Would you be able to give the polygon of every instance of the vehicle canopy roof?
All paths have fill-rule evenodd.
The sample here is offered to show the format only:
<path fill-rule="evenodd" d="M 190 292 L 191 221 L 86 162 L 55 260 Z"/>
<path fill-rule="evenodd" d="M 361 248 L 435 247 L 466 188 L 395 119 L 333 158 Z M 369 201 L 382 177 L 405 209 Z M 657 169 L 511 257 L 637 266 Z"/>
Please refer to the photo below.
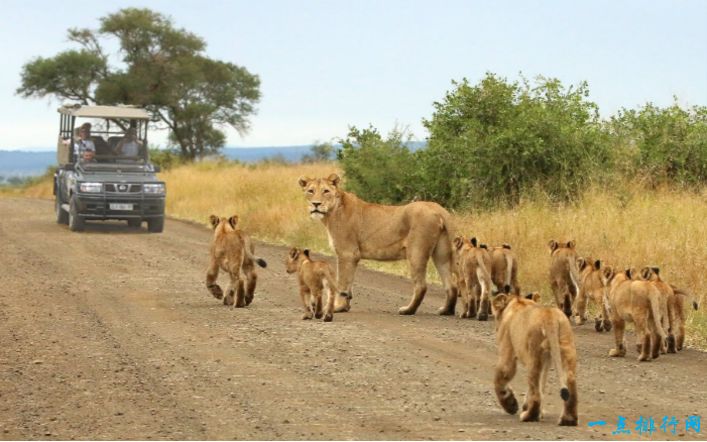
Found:
<path fill-rule="evenodd" d="M 146 110 L 137 107 L 124 105 L 118 106 L 108 106 L 98 105 L 92 106 L 70 105 L 65 105 L 57 109 L 59 113 L 75 117 L 97 118 L 118 119 L 127 119 L 150 120 L 150 115 Z"/>

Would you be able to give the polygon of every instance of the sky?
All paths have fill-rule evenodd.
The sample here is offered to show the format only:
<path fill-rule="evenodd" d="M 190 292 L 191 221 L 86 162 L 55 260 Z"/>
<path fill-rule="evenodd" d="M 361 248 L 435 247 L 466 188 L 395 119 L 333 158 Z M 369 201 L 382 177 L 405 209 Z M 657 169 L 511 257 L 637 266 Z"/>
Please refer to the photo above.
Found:
<path fill-rule="evenodd" d="M 186 29 L 206 39 L 208 57 L 239 64 L 260 77 L 262 95 L 248 133 L 242 136 L 230 129 L 226 146 L 285 146 L 330 141 L 346 136 L 349 126 L 366 127 L 371 124 L 385 134 L 394 128 L 407 128 L 418 141 L 428 137 L 421 120 L 432 118 L 433 102 L 443 100 L 445 93 L 453 88 L 452 81 L 466 78 L 474 85 L 489 71 L 513 81 L 540 75 L 557 78 L 567 85 L 588 81 L 591 100 L 597 103 L 604 118 L 623 108 L 636 108 L 650 102 L 663 107 L 672 104 L 676 95 L 681 106 L 707 105 L 707 1 L 504 1 L 400 0 L 314 1 L 308 0 L 156 1 L 0 0 L 0 52 L 4 55 L 0 77 L 0 149 L 46 149 L 54 147 L 58 131 L 57 99 L 25 99 L 15 94 L 23 65 L 37 56 L 51 57 L 74 46 L 65 38 L 68 27 L 98 28 L 99 18 L 125 7 L 146 7 L 169 16 L 177 27 Z M 163 132 L 150 135 L 153 142 L 163 143 L 167 135 Z"/>

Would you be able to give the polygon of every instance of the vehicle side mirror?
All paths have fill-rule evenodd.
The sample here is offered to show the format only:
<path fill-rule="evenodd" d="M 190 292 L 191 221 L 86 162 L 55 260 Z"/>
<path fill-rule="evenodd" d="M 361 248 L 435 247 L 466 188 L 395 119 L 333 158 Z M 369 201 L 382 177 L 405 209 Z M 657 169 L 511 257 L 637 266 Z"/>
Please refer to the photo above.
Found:
<path fill-rule="evenodd" d="M 161 167 L 158 165 L 153 165 L 154 171 L 156 173 L 161 172 Z"/>

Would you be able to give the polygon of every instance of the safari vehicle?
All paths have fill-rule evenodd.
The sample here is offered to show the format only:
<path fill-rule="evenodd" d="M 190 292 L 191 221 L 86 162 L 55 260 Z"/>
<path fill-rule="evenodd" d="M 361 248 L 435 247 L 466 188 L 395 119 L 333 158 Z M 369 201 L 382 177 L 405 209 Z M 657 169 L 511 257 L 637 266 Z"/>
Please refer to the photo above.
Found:
<path fill-rule="evenodd" d="M 58 169 L 54 176 L 54 187 L 56 218 L 59 224 L 68 224 L 71 231 L 82 231 L 87 220 L 126 220 L 129 226 L 139 228 L 143 221 L 147 222 L 148 232 L 162 232 L 164 224 L 165 184 L 154 175 L 160 169 L 149 162 L 147 146 L 147 131 L 150 115 L 143 109 L 126 106 L 88 106 L 74 105 L 59 107 L 60 121 L 59 138 L 57 148 Z M 85 121 L 91 123 L 90 139 L 95 147 L 95 154 L 89 161 L 80 156 L 76 129 Z M 138 147 L 132 151 L 136 155 L 126 156 L 118 147 L 128 132 Z"/>

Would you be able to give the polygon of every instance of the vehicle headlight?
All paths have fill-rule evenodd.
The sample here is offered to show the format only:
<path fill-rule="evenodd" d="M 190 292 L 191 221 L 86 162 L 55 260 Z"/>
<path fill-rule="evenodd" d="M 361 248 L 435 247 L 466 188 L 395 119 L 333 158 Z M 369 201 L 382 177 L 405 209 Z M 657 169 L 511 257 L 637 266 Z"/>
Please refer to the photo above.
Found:
<path fill-rule="evenodd" d="M 84 183 L 80 183 L 79 188 L 80 192 L 91 193 L 100 193 L 102 190 L 102 184 L 100 183 L 88 182 L 82 182 Z"/>
<path fill-rule="evenodd" d="M 144 193 L 155 194 L 164 194 L 165 192 L 165 185 L 161 183 L 157 184 L 145 184 L 143 185 L 143 189 Z"/>

